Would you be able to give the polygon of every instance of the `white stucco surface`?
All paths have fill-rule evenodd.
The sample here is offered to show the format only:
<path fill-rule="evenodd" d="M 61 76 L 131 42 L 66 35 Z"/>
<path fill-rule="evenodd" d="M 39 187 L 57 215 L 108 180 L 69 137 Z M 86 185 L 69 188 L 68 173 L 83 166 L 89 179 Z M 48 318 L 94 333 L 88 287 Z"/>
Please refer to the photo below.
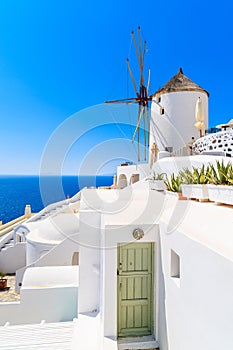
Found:
<path fill-rule="evenodd" d="M 205 202 L 201 203 L 190 200 L 181 201 L 177 200 L 177 203 L 164 211 L 160 219 L 160 222 L 167 222 L 167 232 L 164 234 L 173 234 L 174 231 L 179 228 L 179 232 L 188 237 L 196 241 L 221 255 L 229 260 L 233 261 L 233 248 L 232 223 L 233 207 L 220 206 L 210 202 Z"/>
<path fill-rule="evenodd" d="M 47 322 L 51 322 L 70 321 L 77 316 L 78 288 L 78 266 L 70 266 L 58 267 L 54 266 L 50 267 L 31 268 L 27 269 L 20 294 L 21 298 L 20 302 L 10 303 L 0 303 L 0 325 L 4 325 L 8 322 L 15 325 L 19 324 L 40 323 L 43 319 Z"/>
<path fill-rule="evenodd" d="M 153 165 L 153 168 L 154 172 L 159 173 L 165 173 L 169 176 L 172 172 L 173 173 L 177 175 L 181 169 L 188 168 L 192 170 L 193 165 L 194 167 L 198 167 L 200 168 L 204 163 L 207 167 L 208 164 L 216 164 L 216 160 L 222 161 L 226 164 L 230 161 L 233 165 L 233 161 L 232 158 L 226 157 L 217 156 L 205 155 L 194 155 L 196 156 L 178 157 L 171 157 L 162 159 L 157 162 Z"/>
<path fill-rule="evenodd" d="M 120 175 L 123 174 L 126 176 L 128 185 L 130 184 L 130 180 L 132 175 L 135 174 L 139 174 L 139 180 L 141 180 L 146 177 L 148 176 L 150 169 L 148 164 L 146 163 L 143 163 L 135 165 L 121 166 L 117 167 L 117 177 L 119 180 Z"/>
<path fill-rule="evenodd" d="M 30 265 L 47 253 L 53 248 L 69 237 L 73 236 L 79 232 L 79 213 L 74 213 L 60 212 L 60 213 L 44 219 L 39 221 L 33 221 L 24 225 L 28 231 L 27 236 L 26 234 L 27 240 L 26 264 Z M 56 261 L 54 259 L 54 265 L 56 265 Z"/>
<path fill-rule="evenodd" d="M 216 133 L 210 134 L 197 140 L 193 145 L 194 152 L 198 154 L 198 153 L 207 152 L 221 152 L 228 156 L 228 157 L 232 157 L 233 155 L 233 147 L 232 149 L 233 141 L 233 128 L 228 128 L 230 129 L 220 131 Z"/>
<path fill-rule="evenodd" d="M 78 214 L 72 213 L 62 213 L 61 213 L 40 221 L 29 223 L 25 226 L 31 231 L 27 234 L 27 241 L 34 241 L 40 243 L 51 243 L 49 244 L 55 243 L 55 244 L 61 241 L 68 236 L 78 232 L 79 226 Z"/>
<path fill-rule="evenodd" d="M 0 264 L 1 270 L 5 272 L 3 273 L 11 274 L 16 272 L 16 270 L 22 268 L 26 263 L 26 243 L 24 242 L 11 247 L 10 247 L 6 250 L 1 251 L 0 258 Z"/>
<path fill-rule="evenodd" d="M 125 226 L 111 225 L 105 225 L 105 230 L 102 231 L 102 246 L 103 248 L 101 254 L 101 264 L 103 267 L 101 271 L 101 279 L 102 283 L 101 294 L 101 298 L 102 302 L 100 315 L 101 319 L 101 331 L 103 337 L 113 337 L 117 338 L 117 322 L 116 324 L 117 316 L 117 247 L 119 243 L 135 242 L 132 233 L 135 228 L 138 227 L 138 223 L 134 222 L 133 224 Z M 139 241 L 141 242 L 158 242 L 158 226 L 145 223 L 139 227 L 145 232 L 144 238 Z M 153 288 L 156 295 L 156 287 L 158 279 L 157 276 L 157 265 L 158 263 L 157 246 L 155 243 L 154 250 L 154 283 Z M 156 335 L 157 322 L 156 309 L 155 307 L 153 313 L 154 325 L 153 334 Z"/>
<path fill-rule="evenodd" d="M 199 132 L 194 125 L 196 121 L 195 118 L 195 108 L 198 97 L 202 100 L 205 118 L 204 122 L 207 129 L 208 127 L 208 97 L 205 92 L 195 91 L 186 91 L 182 92 L 177 92 L 164 93 L 160 96 L 161 100 L 158 104 L 155 97 L 152 101 L 151 112 L 152 121 L 151 125 L 150 146 L 155 142 L 160 150 L 165 150 L 165 147 L 173 147 L 173 150 L 177 150 L 187 145 L 193 136 L 196 140 L 199 136 Z M 164 115 L 160 113 L 161 108 L 164 108 Z"/>
<path fill-rule="evenodd" d="M 227 349 L 232 342 L 231 333 L 226 326 L 222 326 L 222 319 L 226 312 L 228 324 L 233 322 L 231 306 L 229 311 L 230 296 L 233 291 L 233 285 L 223 271 L 228 271 L 228 277 L 233 267 L 232 207 L 218 206 L 213 203 L 201 203 L 193 201 L 179 201 L 176 196 L 149 190 L 147 181 L 142 181 L 129 188 L 117 191 L 103 191 L 100 196 L 95 190 L 85 190 L 82 199 L 80 217 L 81 238 L 80 263 L 80 311 L 85 312 L 100 310 L 100 338 L 105 339 L 117 339 L 117 247 L 118 243 L 134 241 L 132 233 L 135 228 L 140 227 L 144 232 L 144 238 L 139 242 L 154 242 L 155 250 L 154 283 L 154 330 L 155 344 L 159 344 L 161 350 L 200 349 L 218 350 L 220 346 L 221 335 L 216 336 L 216 342 L 207 340 L 213 335 L 212 330 L 218 331 L 226 337 L 224 343 Z M 167 169 L 174 173 L 188 163 L 192 166 L 200 166 L 204 163 L 215 162 L 215 157 L 206 156 L 180 158 L 177 163 L 173 165 L 173 159 L 162 159 L 163 173 Z M 180 256 L 180 279 L 171 277 L 171 250 Z M 201 334 L 202 329 L 206 329 L 203 344 L 193 331 L 193 323 Z M 227 295 L 227 301 L 218 300 L 220 295 Z M 219 280 L 219 286 L 213 291 L 215 279 Z M 213 310 L 209 311 L 212 306 Z"/>
<path fill-rule="evenodd" d="M 4 305 L 0 304 L 0 321 L 2 325 L 9 320 L 13 323 L 39 322 L 42 318 L 49 322 L 69 320 L 78 315 L 81 319 L 76 322 L 73 341 L 74 346 L 82 347 L 87 334 L 93 329 L 93 337 L 88 338 L 88 343 L 94 349 L 117 349 L 117 247 L 119 243 L 136 242 L 133 236 L 134 228 L 143 229 L 144 235 L 140 242 L 152 242 L 154 247 L 153 304 L 153 327 L 152 342 L 155 348 L 158 344 L 161 350 L 218 350 L 222 347 L 230 350 L 233 343 L 231 328 L 233 321 L 233 308 L 232 303 L 233 285 L 232 281 L 233 267 L 232 207 L 192 201 L 180 201 L 174 195 L 149 189 L 148 181 L 142 180 L 130 187 L 120 190 L 104 190 L 86 189 L 82 191 L 79 216 L 79 234 L 76 234 L 76 246 L 79 250 L 79 276 L 77 267 L 57 267 L 31 268 L 26 271 L 21 291 L 21 302 Z M 191 156 L 193 157 L 167 158 L 161 160 L 154 165 L 155 172 L 178 173 L 181 168 L 195 166 L 199 167 L 203 164 L 215 163 L 217 159 L 228 162 L 229 158 L 206 156 Z M 34 244 L 40 251 L 41 245 L 49 244 L 50 240 L 29 240 L 27 245 Z M 32 222 L 37 231 L 46 227 L 47 218 L 43 223 Z M 62 255 L 63 241 L 53 249 Z M 69 232 L 75 232 L 76 222 L 69 222 Z M 66 215 L 58 223 L 62 227 L 70 217 Z M 73 253 L 74 245 L 68 245 L 63 247 Z M 43 255 L 46 262 L 51 263 L 49 256 Z M 174 271 L 180 271 L 175 278 Z"/>
<path fill-rule="evenodd" d="M 0 349 L 3 350 L 9 349 L 10 350 L 17 350 L 21 349 L 26 350 L 71 350 L 73 334 L 74 330 L 74 322 L 59 322 L 55 323 L 44 323 L 27 325 L 23 325 L 0 327 Z"/>
<path fill-rule="evenodd" d="M 165 222 L 160 222 L 161 256 L 161 264 L 163 275 L 164 290 L 160 297 L 160 306 L 163 310 L 166 328 L 161 331 L 163 335 L 160 339 L 160 349 L 178 350 L 185 349 L 217 350 L 222 347 L 226 349 L 231 349 L 233 338 L 231 327 L 233 320 L 233 306 L 232 301 L 233 285 L 231 276 L 233 275 L 231 226 L 229 224 L 233 209 L 217 212 L 220 208 L 212 207 L 205 203 L 192 203 L 183 221 L 178 224 L 173 231 L 169 233 L 169 227 L 172 223 L 167 222 L 167 212 Z M 179 256 L 180 262 L 180 279 L 171 277 L 171 250 Z"/>
<path fill-rule="evenodd" d="M 27 288 L 36 288 L 39 286 L 44 288 L 58 286 L 78 286 L 78 270 L 77 266 L 60 266 L 52 267 L 49 266 L 45 267 L 40 267 L 28 268 L 25 272 L 21 290 L 22 291 Z"/>

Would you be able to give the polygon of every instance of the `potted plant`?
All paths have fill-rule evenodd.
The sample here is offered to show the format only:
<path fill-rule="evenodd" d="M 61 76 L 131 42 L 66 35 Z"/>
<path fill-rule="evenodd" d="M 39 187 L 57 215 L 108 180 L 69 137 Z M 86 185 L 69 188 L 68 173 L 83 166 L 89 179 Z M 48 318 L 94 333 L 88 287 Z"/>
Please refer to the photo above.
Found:
<path fill-rule="evenodd" d="M 193 167 L 193 171 L 191 171 L 187 168 L 181 171 L 180 170 L 180 174 L 182 182 L 182 193 L 184 197 L 197 199 L 200 201 L 206 201 L 209 199 L 208 190 L 207 184 L 209 180 L 208 179 L 210 172 L 210 166 L 207 166 L 206 170 L 205 168 L 204 164 L 200 169 L 195 167 Z"/>
<path fill-rule="evenodd" d="M 182 200 L 186 200 L 187 198 L 182 195 L 182 190 L 181 186 L 182 182 L 181 177 L 180 175 L 176 176 L 175 176 L 173 172 L 170 177 L 170 179 L 167 177 L 166 176 L 165 184 L 167 188 L 168 194 L 169 192 L 175 194 L 178 198 L 178 199 Z"/>
<path fill-rule="evenodd" d="M 217 203 L 222 203 L 226 204 L 233 205 L 233 168 L 231 163 L 229 161 L 226 166 L 222 160 L 221 164 L 218 160 L 216 163 L 216 168 L 213 164 L 211 167 L 211 172 L 209 178 L 209 183 L 208 187 L 209 195 L 209 199 Z"/>
<path fill-rule="evenodd" d="M 166 174 L 164 173 L 156 173 L 154 171 L 150 177 L 145 180 L 148 180 L 149 182 L 149 188 L 152 190 L 162 191 L 166 190 L 166 186 L 164 180 Z"/>
<path fill-rule="evenodd" d="M 0 270 L 0 290 L 5 290 L 7 287 L 7 279 L 4 277 L 7 275 Z"/>

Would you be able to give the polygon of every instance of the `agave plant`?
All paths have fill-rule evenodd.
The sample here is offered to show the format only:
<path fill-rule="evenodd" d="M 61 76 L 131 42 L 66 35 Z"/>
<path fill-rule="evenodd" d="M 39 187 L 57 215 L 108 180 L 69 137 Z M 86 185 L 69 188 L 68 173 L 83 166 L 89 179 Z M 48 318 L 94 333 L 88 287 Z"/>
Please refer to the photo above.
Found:
<path fill-rule="evenodd" d="M 222 161 L 221 165 L 219 161 L 216 162 L 217 166 L 218 173 L 220 184 L 227 185 L 231 183 L 232 167 L 231 163 L 229 162 L 228 161 L 227 165 L 224 165 L 223 161 Z"/>
<path fill-rule="evenodd" d="M 205 170 L 205 168 L 204 164 L 201 168 L 193 167 L 192 171 L 187 168 L 181 170 L 179 174 L 181 179 L 182 184 L 207 184 L 209 180 L 208 179 L 208 175 L 210 171 L 210 167 L 208 166 Z"/>
<path fill-rule="evenodd" d="M 166 175 L 165 173 L 157 173 L 153 171 L 153 172 L 150 177 L 145 180 L 164 180 L 164 179 Z"/>
<path fill-rule="evenodd" d="M 179 174 L 182 184 L 193 184 L 193 173 L 187 168 L 185 168 L 179 172 Z"/>
<path fill-rule="evenodd" d="M 209 178 L 210 168 L 208 165 L 206 169 L 205 168 L 204 164 L 200 169 L 198 168 L 193 167 L 193 183 L 196 184 L 207 184 L 209 182 Z"/>
<path fill-rule="evenodd" d="M 167 176 L 165 182 L 165 183 L 168 191 L 175 192 L 181 192 L 181 185 L 182 183 L 181 178 L 178 174 L 178 176 L 173 175 L 175 174 L 173 172 L 170 177 L 170 180 Z"/>
<path fill-rule="evenodd" d="M 233 172 L 231 163 L 229 161 L 226 166 L 222 160 L 221 164 L 219 161 L 216 161 L 216 168 L 214 165 L 210 165 L 210 170 L 207 176 L 209 181 L 209 183 L 216 185 L 226 185 L 233 184 Z"/>
<path fill-rule="evenodd" d="M 227 176 L 226 178 L 227 178 L 228 185 L 233 185 L 233 168 L 231 164 L 230 164 Z"/>

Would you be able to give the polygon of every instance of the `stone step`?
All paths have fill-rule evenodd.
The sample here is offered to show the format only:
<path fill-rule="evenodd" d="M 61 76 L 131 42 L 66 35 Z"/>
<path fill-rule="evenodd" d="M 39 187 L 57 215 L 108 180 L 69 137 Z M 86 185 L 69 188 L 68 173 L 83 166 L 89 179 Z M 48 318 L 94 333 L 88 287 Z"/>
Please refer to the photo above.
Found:
<path fill-rule="evenodd" d="M 158 347 L 158 343 L 154 338 L 153 336 L 143 336 L 141 337 L 135 337 L 123 338 L 118 340 L 118 350 L 155 350 L 159 349 Z"/>
<path fill-rule="evenodd" d="M 0 250 L 1 251 L 5 251 L 9 248 L 14 246 L 14 239 L 10 239 L 7 243 L 4 244 Z"/>
<path fill-rule="evenodd" d="M 43 350 L 70 350 L 73 333 L 74 326 L 73 322 L 47 323 L 41 322 L 40 324 L 20 325 L 13 326 L 6 324 L 6 326 L 0 328 L 0 349 L 5 350 L 30 350 L 34 349 Z"/>

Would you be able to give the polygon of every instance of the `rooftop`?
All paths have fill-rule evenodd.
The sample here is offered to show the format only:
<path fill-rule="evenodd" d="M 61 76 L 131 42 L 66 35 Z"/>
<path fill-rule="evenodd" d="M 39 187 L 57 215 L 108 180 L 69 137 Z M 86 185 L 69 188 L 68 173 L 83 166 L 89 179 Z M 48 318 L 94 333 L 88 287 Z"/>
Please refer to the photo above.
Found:
<path fill-rule="evenodd" d="M 180 68 L 177 74 L 170 79 L 166 84 L 157 91 L 155 92 L 153 96 L 159 95 L 172 92 L 185 91 L 196 91 L 205 92 L 209 97 L 209 93 L 205 90 L 195 83 L 193 81 L 183 74 L 183 72 L 182 68 Z"/>

